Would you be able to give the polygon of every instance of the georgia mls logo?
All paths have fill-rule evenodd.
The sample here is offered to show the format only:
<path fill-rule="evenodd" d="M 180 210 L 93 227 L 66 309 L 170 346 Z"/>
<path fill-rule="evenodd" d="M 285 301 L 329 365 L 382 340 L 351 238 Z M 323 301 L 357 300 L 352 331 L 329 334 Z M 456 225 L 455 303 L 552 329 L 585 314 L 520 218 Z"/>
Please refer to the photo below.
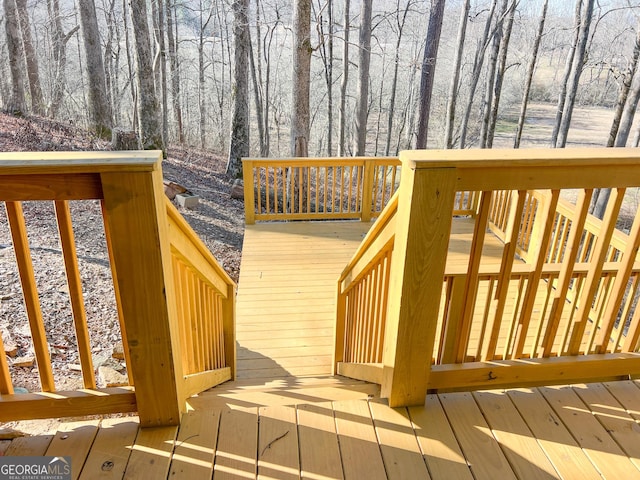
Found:
<path fill-rule="evenodd" d="M 0 480 L 71 480 L 71 457 L 62 457 L 46 456 L 44 457 L 0 457 Z"/>

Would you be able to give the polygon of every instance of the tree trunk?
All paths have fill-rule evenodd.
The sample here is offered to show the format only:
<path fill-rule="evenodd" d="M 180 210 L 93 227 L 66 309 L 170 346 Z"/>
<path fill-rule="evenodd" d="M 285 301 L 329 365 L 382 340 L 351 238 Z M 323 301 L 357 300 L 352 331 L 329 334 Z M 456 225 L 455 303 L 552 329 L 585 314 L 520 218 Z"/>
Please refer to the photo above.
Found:
<path fill-rule="evenodd" d="M 94 0 L 84 0 L 78 3 L 85 56 L 89 95 L 90 118 L 91 129 L 99 136 L 106 139 L 110 139 L 112 125 L 111 110 L 107 95 L 107 90 L 100 38 Z"/>
<path fill-rule="evenodd" d="M 632 82 L 637 69 L 638 61 L 640 54 L 640 21 L 637 28 L 635 43 L 632 58 L 626 72 L 624 72 L 621 86 L 614 113 L 614 116 L 607 143 L 607 147 L 611 147 L 615 144 L 619 129 L 622 116 L 631 87 Z"/>
<path fill-rule="evenodd" d="M 253 86 L 253 94 L 257 120 L 257 126 L 259 141 L 261 156 L 267 156 L 262 154 L 266 149 L 264 134 L 264 113 L 263 104 L 260 93 L 260 83 L 259 83 L 255 64 L 254 53 L 249 30 L 249 39 L 248 43 L 250 72 Z M 258 44 L 260 43 L 260 39 L 258 36 Z"/>
<path fill-rule="evenodd" d="M 346 100 L 348 83 L 349 63 L 349 57 L 350 5 L 350 0 L 344 0 L 344 35 L 343 48 L 342 77 L 340 91 L 339 122 L 339 133 L 338 156 L 346 156 L 345 143 L 346 117 Z"/>
<path fill-rule="evenodd" d="M 586 0 L 585 8 L 581 18 L 580 31 L 572 66 L 572 72 L 569 83 L 560 126 L 558 134 L 558 140 L 556 146 L 564 148 L 566 144 L 572 116 L 573 109 L 581 75 L 584 67 L 585 57 L 594 4 L 594 0 Z"/>
<path fill-rule="evenodd" d="M 518 123 L 514 144 L 514 148 L 519 148 L 525 120 L 533 76 L 537 62 L 538 52 L 544 30 L 548 5 L 548 0 L 544 0 L 544 2 L 536 36 L 534 42 L 531 58 L 528 65 L 525 84 Z"/>
<path fill-rule="evenodd" d="M 204 27 L 202 6 L 202 2 L 200 2 L 199 30 L 198 51 L 198 94 L 199 116 L 199 124 L 200 148 L 204 149 L 206 141 L 206 115 L 205 92 L 205 75 L 204 52 Z"/>
<path fill-rule="evenodd" d="M 173 7 L 170 0 L 166 0 L 167 41 L 168 45 L 169 62 L 171 81 L 171 91 L 172 105 L 177 131 L 178 141 L 181 145 L 185 141 L 183 127 L 182 110 L 180 100 L 180 80 L 177 55 L 176 41 L 173 30 L 174 28 Z"/>
<path fill-rule="evenodd" d="M 162 129 L 163 143 L 166 145 L 168 141 L 168 103 L 167 78 L 165 36 L 164 32 L 165 26 L 164 0 L 152 0 L 152 7 L 154 19 L 154 29 L 157 51 L 155 57 L 156 60 L 154 68 L 158 73 L 157 77 L 159 80 L 156 86 L 156 92 L 160 91 Z"/>
<path fill-rule="evenodd" d="M 426 37 L 426 42 L 422 67 L 420 98 L 420 106 L 416 144 L 416 149 L 422 149 L 426 148 L 428 132 L 429 118 L 431 107 L 431 100 L 434 81 L 437 57 L 444 13 L 445 0 L 431 0 L 431 7 L 427 32 Z"/>
<path fill-rule="evenodd" d="M 234 105 L 231 126 L 231 134 L 229 155 L 226 169 L 226 173 L 234 178 L 240 178 L 242 174 L 242 157 L 249 156 L 249 112 L 248 73 L 249 51 L 250 45 L 248 16 L 249 0 L 234 0 L 232 5 L 234 13 L 235 67 L 234 78 Z"/>
<path fill-rule="evenodd" d="M 333 128 L 334 124 L 333 119 L 333 63 L 334 59 L 333 48 L 333 32 L 334 28 L 333 15 L 333 0 L 327 0 L 326 4 L 328 33 L 325 32 L 325 21 L 322 13 L 325 9 L 322 9 L 318 17 L 316 17 L 316 21 L 319 38 L 319 44 L 320 56 L 323 63 L 323 71 L 325 83 L 327 91 L 326 97 L 327 117 L 327 157 L 333 157 Z"/>
<path fill-rule="evenodd" d="M 468 126 L 472 107 L 484 60 L 486 50 L 490 42 L 491 28 L 497 3 L 497 0 L 493 0 L 485 25 L 483 35 L 478 44 L 475 56 L 469 88 L 469 96 L 461 124 L 460 137 L 460 148 L 465 149 Z"/>
<path fill-rule="evenodd" d="M 459 22 L 456 44 L 456 49 L 453 73 L 451 80 L 447 105 L 445 132 L 444 147 L 450 150 L 453 146 L 453 135 L 457 97 L 461 66 L 469 14 L 471 4 L 470 0 L 464 0 L 464 2 Z"/>
<path fill-rule="evenodd" d="M 398 0 L 397 5 L 398 15 L 397 19 L 398 35 L 396 42 L 394 57 L 394 70 L 391 88 L 391 96 L 389 102 L 389 107 L 387 125 L 387 132 L 385 150 L 385 155 L 390 156 L 390 148 L 395 111 L 395 107 L 397 92 L 397 86 L 399 67 L 400 51 L 404 28 L 411 3 L 411 0 L 407 1 L 401 20 L 399 16 L 400 10 L 400 4 Z"/>
<path fill-rule="evenodd" d="M 574 15 L 574 34 L 570 48 L 569 55 L 568 53 L 561 83 L 561 89 L 559 94 L 555 121 L 551 139 L 551 146 L 556 147 L 566 100 L 567 89 L 577 46 L 580 32 L 582 5 L 583 0 L 576 0 Z"/>
<path fill-rule="evenodd" d="M 16 0 L 17 14 L 18 15 L 26 63 L 31 99 L 31 108 L 34 113 L 38 115 L 42 115 L 44 111 L 44 101 L 40 81 L 38 64 L 36 55 L 32 40 L 31 28 L 29 16 L 27 10 L 27 4 L 26 0 Z"/>
<path fill-rule="evenodd" d="M 482 116 L 480 138 L 480 148 L 486 148 L 488 135 L 489 125 L 493 100 L 494 89 L 501 39 L 503 35 L 503 30 L 504 20 L 508 7 L 508 0 L 502 0 L 501 8 L 496 21 L 496 27 L 493 33 L 491 42 L 492 46 L 490 53 L 485 90 L 482 107 Z"/>
<path fill-rule="evenodd" d="M 295 0 L 294 5 L 293 76 L 292 83 L 293 87 L 291 133 L 291 154 L 295 157 L 307 157 L 310 128 L 309 98 L 310 90 L 310 65 L 312 48 L 310 42 L 310 27 L 311 7 L 310 0 Z"/>
<path fill-rule="evenodd" d="M 159 107 L 154 87 L 154 81 L 152 67 L 152 57 L 147 19 L 146 0 L 129 0 L 130 9 L 135 41 L 135 50 L 137 67 L 138 107 L 139 133 L 143 149 L 163 149 L 162 136 L 159 115 Z"/>
<path fill-rule="evenodd" d="M 25 98 L 23 82 L 23 74 L 21 66 L 22 56 L 22 47 L 18 23 L 16 6 L 14 0 L 4 0 L 5 18 L 5 28 L 7 45 L 12 84 L 12 94 L 10 102 L 7 109 L 11 111 L 15 114 L 23 114 L 25 110 Z"/>
<path fill-rule="evenodd" d="M 369 80 L 371 45 L 372 13 L 372 0 L 362 0 L 361 7 L 361 22 L 359 30 L 359 56 L 358 79 L 356 99 L 356 110 L 355 127 L 356 131 L 355 148 L 355 156 L 364 156 L 366 151 L 367 124 L 369 101 Z"/>
<path fill-rule="evenodd" d="M 487 148 L 492 148 L 498 114 L 501 93 L 506 67 L 507 56 L 516 7 L 520 0 L 512 0 L 506 12 L 506 21 L 500 44 L 498 62 L 494 84 L 493 97 L 493 101 L 491 106 L 486 143 Z"/>
<path fill-rule="evenodd" d="M 47 114 L 51 117 L 56 118 L 60 103 L 61 103 L 64 89 L 64 83 L 66 79 L 66 45 L 72 33 L 67 36 L 63 33 L 59 7 L 59 0 L 48 0 L 48 5 L 49 19 L 51 26 L 51 38 L 53 58 L 55 63 L 54 70 L 54 77 L 52 83 L 51 99 L 47 107 Z M 74 33 L 80 28 L 77 26 L 71 31 Z"/>

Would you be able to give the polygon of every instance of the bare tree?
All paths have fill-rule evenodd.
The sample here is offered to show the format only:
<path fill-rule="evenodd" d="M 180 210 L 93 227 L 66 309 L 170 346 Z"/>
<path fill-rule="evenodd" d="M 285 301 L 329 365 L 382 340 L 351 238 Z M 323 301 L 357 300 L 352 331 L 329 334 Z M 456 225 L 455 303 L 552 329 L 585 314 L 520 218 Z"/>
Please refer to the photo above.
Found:
<path fill-rule="evenodd" d="M 506 15 L 504 28 L 501 39 L 500 44 L 498 61 L 495 78 L 493 84 L 493 96 L 487 132 L 486 143 L 487 148 L 492 148 L 498 114 L 499 106 L 506 67 L 507 56 L 516 7 L 520 0 L 512 0 L 504 15 Z"/>
<path fill-rule="evenodd" d="M 231 134 L 229 155 L 226 170 L 226 174 L 239 179 L 242 175 L 242 157 L 249 156 L 249 133 L 248 68 L 250 42 L 248 16 L 249 0 L 234 0 L 232 7 L 234 12 L 235 65 L 234 82 L 234 105 L 231 126 Z"/>
<path fill-rule="evenodd" d="M 431 100 L 435 74 L 436 63 L 444 14 L 445 0 L 431 0 L 431 7 L 422 67 L 420 98 L 420 106 L 417 139 L 416 140 L 416 148 L 421 149 L 426 148 L 428 131 L 429 118 L 431 107 Z"/>
<path fill-rule="evenodd" d="M 387 127 L 387 133 L 385 149 L 385 156 L 390 155 L 390 147 L 393 130 L 393 124 L 395 112 L 395 107 L 397 92 L 398 75 L 400 60 L 400 52 L 405 24 L 413 0 L 407 0 L 401 16 L 400 13 L 400 0 L 396 1 L 396 9 L 397 13 L 395 19 L 397 31 L 397 35 L 395 48 L 393 73 L 391 89 L 391 95 L 389 101 Z"/>
<path fill-rule="evenodd" d="M 291 133 L 291 156 L 302 157 L 308 156 L 308 146 L 310 130 L 309 96 L 310 88 L 310 65 L 311 57 L 310 28 L 311 6 L 310 0 L 294 0 L 294 29 L 293 74 L 293 85 Z"/>
<path fill-rule="evenodd" d="M 487 142 L 488 127 L 490 119 L 490 112 L 493 99 L 493 89 L 496 72 L 501 39 L 503 31 L 503 23 L 505 14 L 508 7 L 508 0 L 502 0 L 500 12 L 497 19 L 496 26 L 492 34 L 491 47 L 487 69 L 487 77 L 482 107 L 482 116 L 480 138 L 480 148 L 486 148 Z"/>
<path fill-rule="evenodd" d="M 579 37 L 580 32 L 582 5 L 584 0 L 576 0 L 574 12 L 574 25 L 572 41 L 566 60 L 559 94 L 555 121 L 551 139 L 551 146 L 556 147 L 566 100 L 567 90 Z"/>
<path fill-rule="evenodd" d="M 60 11 L 59 0 L 48 0 L 48 9 L 51 28 L 53 58 L 55 64 L 54 68 L 53 89 L 50 102 L 47 107 L 47 114 L 52 117 L 57 117 L 59 108 L 63 98 L 66 78 L 66 46 L 68 42 L 79 29 L 79 25 L 77 25 L 65 34 L 63 30 Z"/>
<path fill-rule="evenodd" d="M 29 83 L 29 87 L 31 98 L 31 108 L 34 113 L 38 115 L 42 115 L 44 111 L 44 103 L 40 80 L 38 63 L 32 39 L 31 27 L 26 0 L 16 0 L 17 14 L 18 15 L 26 63 L 27 76 Z"/>
<path fill-rule="evenodd" d="M 462 119 L 460 131 L 460 149 L 465 148 L 468 127 L 474 98 L 477 87 L 479 81 L 486 50 L 491 40 L 491 29 L 497 4 L 497 0 L 493 0 L 487 17 L 483 34 L 478 44 L 474 58 L 473 68 L 469 85 L 469 95 L 466 107 Z"/>
<path fill-rule="evenodd" d="M 100 38 L 94 0 L 84 0 L 78 4 L 81 28 L 85 53 L 85 63 L 88 82 L 91 123 L 92 129 L 101 137 L 110 139 L 112 126 L 111 109 L 107 95 L 107 90 Z"/>
<path fill-rule="evenodd" d="M 177 56 L 177 44 L 176 37 L 173 32 L 174 28 L 174 23 L 173 6 L 171 0 L 166 0 L 166 7 L 167 39 L 171 84 L 171 92 L 172 104 L 178 137 L 178 142 L 182 144 L 185 140 L 184 137 L 182 113 L 180 98 L 180 77 Z"/>
<path fill-rule="evenodd" d="M 340 89 L 339 123 L 339 132 L 338 155 L 341 156 L 346 156 L 345 143 L 346 117 L 346 100 L 348 83 L 349 67 L 349 43 L 350 21 L 350 0 L 344 0 L 344 22 L 343 45 L 342 74 Z"/>
<path fill-rule="evenodd" d="M 452 77 L 450 83 L 447 107 L 445 131 L 444 147 L 448 149 L 453 148 L 453 135 L 455 115 L 460 74 L 469 14 L 471 4 L 470 0 L 464 0 L 460 17 L 456 43 L 456 50 Z"/>
<path fill-rule="evenodd" d="M 152 57 L 146 6 L 146 0 L 129 0 L 130 10 L 135 40 L 135 49 L 137 69 L 138 103 L 137 107 L 140 137 L 143 149 L 163 149 L 161 126 L 159 116 L 159 107 L 155 91 L 152 64 Z"/>
<path fill-rule="evenodd" d="M 14 0 L 4 0 L 5 18 L 5 28 L 12 84 L 12 94 L 10 103 L 7 108 L 17 114 L 24 113 L 25 103 L 25 99 L 23 81 L 23 75 L 21 66 L 22 54 L 21 40 L 19 31 L 16 6 Z"/>
<path fill-rule="evenodd" d="M 355 128 L 356 132 L 355 147 L 355 156 L 361 156 L 365 155 L 366 147 L 367 124 L 369 105 L 369 78 L 371 50 L 372 12 L 372 0 L 362 0 L 361 5 L 359 36 L 359 47 L 358 78 L 356 100 L 356 105 Z"/>
<path fill-rule="evenodd" d="M 166 146 L 168 139 L 168 97 L 167 80 L 165 30 L 165 13 L 163 0 L 153 0 L 151 1 L 156 51 L 154 57 L 154 61 L 153 68 L 156 73 L 156 90 L 160 94 L 162 130 L 163 142 Z"/>
<path fill-rule="evenodd" d="M 584 0 L 584 9 L 581 18 L 578 39 L 572 65 L 571 75 L 569 79 L 568 89 L 561 120 L 556 146 L 563 148 L 566 146 L 568 132 L 570 127 L 573 109 L 581 75 L 583 70 L 589 33 L 592 17 L 594 4 L 594 0 Z"/>
<path fill-rule="evenodd" d="M 327 154 L 330 158 L 333 154 L 333 74 L 334 52 L 333 42 L 334 34 L 333 5 L 333 0 L 327 0 L 326 3 L 328 34 L 324 32 L 324 16 L 322 13 L 325 9 L 321 7 L 317 20 L 319 35 L 319 45 L 321 58 L 324 66 L 324 75 L 327 92 Z"/>
<path fill-rule="evenodd" d="M 537 31 L 532 50 L 532 54 L 527 69 L 526 77 L 521 106 L 516 133 L 514 141 L 514 148 L 519 148 L 521 140 L 526 115 L 533 76 L 537 62 L 539 48 L 544 30 L 546 20 L 548 5 L 548 0 L 544 0 L 542 11 Z"/>
<path fill-rule="evenodd" d="M 619 129 L 621 120 L 629 94 L 631 87 L 632 81 L 636 72 L 640 55 L 640 20 L 637 27 L 637 28 L 634 48 L 631 61 L 630 61 L 626 70 L 621 73 L 622 80 L 618 97 L 614 111 L 614 116 L 607 143 L 608 148 L 614 146 Z"/>

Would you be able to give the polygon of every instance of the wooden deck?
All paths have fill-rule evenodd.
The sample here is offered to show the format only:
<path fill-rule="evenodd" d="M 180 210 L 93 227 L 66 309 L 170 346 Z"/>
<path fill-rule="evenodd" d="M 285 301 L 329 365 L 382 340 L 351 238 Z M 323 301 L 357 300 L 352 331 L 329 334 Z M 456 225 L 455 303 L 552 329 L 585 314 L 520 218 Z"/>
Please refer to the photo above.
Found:
<path fill-rule="evenodd" d="M 336 304 L 337 279 L 371 225 L 367 222 L 264 223 L 246 226 L 238 290 L 236 324 L 238 348 L 237 359 L 238 379 L 261 378 L 266 379 L 283 377 L 329 375 L 331 371 Z"/>
<path fill-rule="evenodd" d="M 640 384 L 629 381 L 558 387 L 428 395 L 425 407 L 390 409 L 379 398 L 366 399 L 368 386 L 336 380 L 312 380 L 302 381 L 280 381 L 267 388 L 246 386 L 218 387 L 226 401 L 226 406 L 211 391 L 194 400 L 196 408 L 184 416 L 180 427 L 138 429 L 136 417 L 75 422 L 62 425 L 55 435 L 27 437 L 13 441 L 5 455 L 71 455 L 74 478 L 181 479 L 215 478 L 328 479 L 528 479 L 640 479 Z M 340 400 L 332 401 L 325 396 L 338 394 Z"/>
<path fill-rule="evenodd" d="M 238 347 L 238 379 L 267 379 L 284 377 L 330 375 L 333 346 L 333 331 L 335 320 L 337 279 L 371 225 L 370 222 L 337 222 L 265 223 L 246 226 L 238 291 L 236 328 Z M 456 219 L 453 224 L 450 259 L 452 265 L 466 260 L 472 240 L 473 219 Z M 502 256 L 502 244 L 493 236 L 483 250 L 483 264 L 499 264 Z"/>
<path fill-rule="evenodd" d="M 264 224 L 246 227 L 237 309 L 238 379 L 192 398 L 180 426 L 140 429 L 136 417 L 63 423 L 56 433 L 14 440 L 4 455 L 71 455 L 74 478 L 180 479 L 187 478 L 334 479 L 551 479 L 640 479 L 640 382 L 627 381 L 556 387 L 429 395 L 424 407 L 391 409 L 378 397 L 378 386 L 338 377 L 330 378 L 336 279 L 370 224 L 351 222 Z M 464 220 L 454 222 L 450 262 L 466 254 L 470 227 Z M 497 241 L 485 248 L 483 262 L 500 263 L 502 246 Z"/>

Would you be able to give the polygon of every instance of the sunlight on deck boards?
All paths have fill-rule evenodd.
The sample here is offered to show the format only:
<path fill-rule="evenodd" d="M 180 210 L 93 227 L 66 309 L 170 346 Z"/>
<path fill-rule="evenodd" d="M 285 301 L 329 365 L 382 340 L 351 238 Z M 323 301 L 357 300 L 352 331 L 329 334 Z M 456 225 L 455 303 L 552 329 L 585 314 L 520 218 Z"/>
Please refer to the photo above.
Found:
<path fill-rule="evenodd" d="M 237 379 L 328 375 L 331 371 L 331 361 L 333 350 L 333 329 L 335 321 L 337 279 L 355 251 L 372 223 L 343 221 L 339 222 L 315 222 L 263 223 L 246 226 L 238 290 L 236 323 L 238 347 Z M 474 221 L 470 219 L 456 218 L 453 223 L 449 262 L 454 265 L 458 262 L 466 262 L 472 238 Z M 483 255 L 483 264 L 500 264 L 503 246 L 495 237 L 489 236 Z"/>
<path fill-rule="evenodd" d="M 341 379 L 308 379 L 276 379 L 252 386 L 249 382 L 235 382 L 200 396 L 178 426 L 140 429 L 136 417 L 84 421 L 62 424 L 55 436 L 24 437 L 13 441 L 4 455 L 71 455 L 74 478 L 179 479 L 221 478 L 324 479 L 461 479 L 474 480 L 551 478 L 608 480 L 640 478 L 640 385 L 636 380 L 581 385 L 427 395 L 425 406 L 391 409 L 379 398 L 368 398 L 365 391 L 331 400 L 324 396 L 331 388 L 348 390 L 358 383 Z M 212 393 L 217 390 L 226 396 L 226 406 L 215 400 Z M 256 392 L 271 392 L 271 396 L 256 398 Z"/>
<path fill-rule="evenodd" d="M 246 226 L 238 290 L 237 303 L 238 379 L 325 375 L 330 373 L 333 348 L 333 328 L 335 320 L 335 300 L 337 279 L 372 224 L 359 222 L 305 222 L 301 223 L 264 223 Z"/>

